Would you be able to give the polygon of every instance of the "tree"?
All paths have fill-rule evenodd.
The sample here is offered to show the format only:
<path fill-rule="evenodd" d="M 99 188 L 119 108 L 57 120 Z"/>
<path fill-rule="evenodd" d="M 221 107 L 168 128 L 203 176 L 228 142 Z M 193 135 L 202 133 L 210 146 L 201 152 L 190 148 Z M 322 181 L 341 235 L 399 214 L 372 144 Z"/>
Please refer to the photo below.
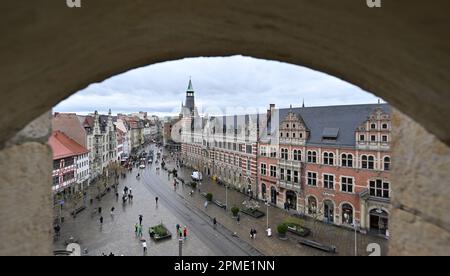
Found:
<path fill-rule="evenodd" d="M 240 210 L 238 207 L 234 206 L 231 210 L 232 213 L 234 217 L 238 217 L 237 216 Z"/>
<path fill-rule="evenodd" d="M 206 196 L 206 197 L 208 201 L 212 201 L 213 198 L 213 194 L 212 193 L 208 193 Z"/>

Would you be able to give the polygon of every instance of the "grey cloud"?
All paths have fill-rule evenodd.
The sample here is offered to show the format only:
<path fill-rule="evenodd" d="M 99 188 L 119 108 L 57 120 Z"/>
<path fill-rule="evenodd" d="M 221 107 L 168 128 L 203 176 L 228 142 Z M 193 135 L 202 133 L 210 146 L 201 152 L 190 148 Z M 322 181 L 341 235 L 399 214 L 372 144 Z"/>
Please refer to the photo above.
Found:
<path fill-rule="evenodd" d="M 224 111 L 228 107 L 256 108 L 264 110 L 271 103 L 275 103 L 278 107 L 300 106 L 304 97 L 307 106 L 371 103 L 375 103 L 377 98 L 355 86 L 328 75 L 299 66 L 273 61 L 263 60 L 240 56 L 233 57 L 193 58 L 156 64 L 132 70 L 99 83 L 93 84 L 57 105 L 54 110 L 60 112 L 76 112 L 85 113 L 97 110 L 104 112 L 111 108 L 114 113 L 122 112 L 127 113 L 139 111 L 146 111 L 153 114 L 162 115 L 176 115 L 179 111 L 181 103 L 184 99 L 188 81 L 191 75 L 196 95 L 196 102 L 204 108 L 216 107 Z"/>

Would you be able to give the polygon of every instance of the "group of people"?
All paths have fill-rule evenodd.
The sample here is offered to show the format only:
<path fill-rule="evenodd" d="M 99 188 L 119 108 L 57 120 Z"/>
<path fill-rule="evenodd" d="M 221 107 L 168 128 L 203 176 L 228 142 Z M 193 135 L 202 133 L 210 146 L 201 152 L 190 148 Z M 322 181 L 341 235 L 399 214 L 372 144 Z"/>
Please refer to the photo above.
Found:
<path fill-rule="evenodd" d="M 185 227 L 183 228 L 178 224 L 176 225 L 177 235 L 178 235 L 180 239 L 182 239 L 186 240 L 187 238 L 187 226 L 183 226 Z"/>
<path fill-rule="evenodd" d="M 125 186 L 123 191 L 122 198 L 123 203 L 125 203 L 127 199 L 130 201 L 134 200 L 133 199 L 132 189 L 127 187 L 128 186 Z M 118 201 L 118 193 L 116 193 L 116 198 Z"/>

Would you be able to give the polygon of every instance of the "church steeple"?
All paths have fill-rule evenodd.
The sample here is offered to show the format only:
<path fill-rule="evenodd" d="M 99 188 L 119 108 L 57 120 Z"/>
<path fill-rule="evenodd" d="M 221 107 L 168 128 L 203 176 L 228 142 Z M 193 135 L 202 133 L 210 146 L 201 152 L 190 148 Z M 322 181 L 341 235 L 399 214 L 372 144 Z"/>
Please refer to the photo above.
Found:
<path fill-rule="evenodd" d="M 186 93 L 186 100 L 185 104 L 186 108 L 188 108 L 191 113 L 191 115 L 195 108 L 195 103 L 194 92 L 191 78 L 189 81 L 188 87 Z"/>

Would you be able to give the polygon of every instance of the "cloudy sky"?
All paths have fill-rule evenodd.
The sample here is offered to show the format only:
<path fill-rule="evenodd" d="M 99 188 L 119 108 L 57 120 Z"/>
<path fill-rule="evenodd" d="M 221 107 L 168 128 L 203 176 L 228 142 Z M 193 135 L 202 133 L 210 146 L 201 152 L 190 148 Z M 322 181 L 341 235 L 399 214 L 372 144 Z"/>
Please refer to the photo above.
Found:
<path fill-rule="evenodd" d="M 306 106 L 315 106 L 368 103 L 376 103 L 378 98 L 350 84 L 328 75 L 302 67 L 274 61 L 263 60 L 240 56 L 233 57 L 193 58 L 156 64 L 132 70 L 113 77 L 102 82 L 93 84 L 64 101 L 53 109 L 57 112 L 76 112 L 81 114 L 90 113 L 96 110 L 102 113 L 106 113 L 110 107 L 113 113 L 130 113 L 140 111 L 144 111 L 160 116 L 175 115 L 179 113 L 182 100 L 183 102 L 190 76 L 194 85 L 196 104 L 201 114 L 240 114 L 248 112 L 264 112 L 272 102 L 278 107 L 301 106 L 304 98 Z"/>

